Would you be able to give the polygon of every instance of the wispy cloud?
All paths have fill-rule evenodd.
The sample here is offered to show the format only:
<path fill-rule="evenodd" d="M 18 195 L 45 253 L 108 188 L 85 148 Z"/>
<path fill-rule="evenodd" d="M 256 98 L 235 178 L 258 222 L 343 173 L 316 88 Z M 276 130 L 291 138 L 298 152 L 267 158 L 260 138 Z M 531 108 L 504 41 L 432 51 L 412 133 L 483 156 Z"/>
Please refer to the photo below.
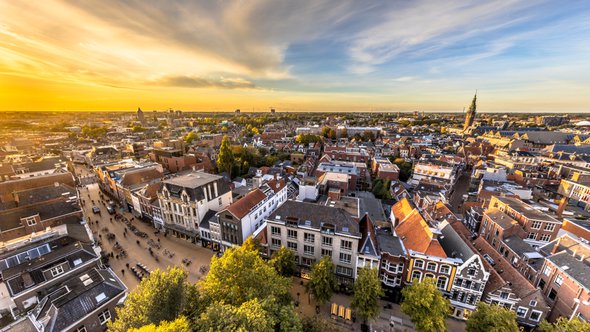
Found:
<path fill-rule="evenodd" d="M 227 89 L 255 89 L 256 85 L 252 82 L 241 78 L 215 78 L 215 79 L 190 76 L 167 76 L 155 81 L 150 82 L 150 84 L 160 85 L 174 87 L 203 88 L 211 88 L 209 87 Z"/>

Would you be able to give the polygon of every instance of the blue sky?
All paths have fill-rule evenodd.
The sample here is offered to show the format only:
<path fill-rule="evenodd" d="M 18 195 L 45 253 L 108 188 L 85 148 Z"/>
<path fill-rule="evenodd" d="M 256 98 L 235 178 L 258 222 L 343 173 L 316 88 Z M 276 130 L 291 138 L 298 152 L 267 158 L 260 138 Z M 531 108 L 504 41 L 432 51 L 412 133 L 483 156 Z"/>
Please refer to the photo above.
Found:
<path fill-rule="evenodd" d="M 111 92 L 115 97 L 108 102 L 92 98 L 97 107 L 124 109 L 134 103 L 134 93 L 158 108 L 161 104 L 156 97 L 146 97 L 155 93 L 177 102 L 178 107 L 197 110 L 218 107 L 263 108 L 271 104 L 279 108 L 298 110 L 394 110 L 459 111 L 468 104 L 475 90 L 479 89 L 480 109 L 491 111 L 587 111 L 590 98 L 590 3 L 586 1 L 359 1 L 343 0 L 275 1 L 271 0 L 221 1 L 90 0 L 86 1 L 48 0 L 37 4 L 0 0 L 0 37 L 0 86 L 11 87 L 9 80 L 15 77 L 32 82 L 45 92 L 63 94 L 59 102 L 52 101 L 52 105 L 67 105 L 69 89 L 80 89 L 85 94 Z M 81 108 L 82 101 L 72 99 L 71 104 Z M 190 97 L 205 92 L 209 98 Z"/>

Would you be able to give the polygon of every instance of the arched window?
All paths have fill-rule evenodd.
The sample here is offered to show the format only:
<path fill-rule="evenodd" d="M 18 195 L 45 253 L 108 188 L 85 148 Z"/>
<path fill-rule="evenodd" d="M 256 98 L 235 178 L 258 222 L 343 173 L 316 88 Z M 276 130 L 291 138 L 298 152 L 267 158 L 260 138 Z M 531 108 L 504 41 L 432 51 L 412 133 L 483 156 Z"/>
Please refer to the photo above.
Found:
<path fill-rule="evenodd" d="M 412 276 L 412 282 L 415 278 L 416 279 L 419 281 L 421 281 L 422 277 L 422 273 L 419 271 L 413 271 Z"/>
<path fill-rule="evenodd" d="M 425 278 L 433 278 L 434 280 L 435 276 L 433 273 L 426 273 L 425 276 Z"/>
<path fill-rule="evenodd" d="M 414 263 L 414 268 L 416 268 L 423 269 L 424 267 L 424 261 L 420 260 L 415 260 Z"/>
<path fill-rule="evenodd" d="M 437 282 L 437 287 L 440 289 L 446 289 L 448 282 L 448 278 L 444 276 L 439 276 Z"/>
<path fill-rule="evenodd" d="M 430 271 L 436 271 L 437 269 L 437 264 L 432 262 L 429 262 L 427 265 L 427 270 Z"/>

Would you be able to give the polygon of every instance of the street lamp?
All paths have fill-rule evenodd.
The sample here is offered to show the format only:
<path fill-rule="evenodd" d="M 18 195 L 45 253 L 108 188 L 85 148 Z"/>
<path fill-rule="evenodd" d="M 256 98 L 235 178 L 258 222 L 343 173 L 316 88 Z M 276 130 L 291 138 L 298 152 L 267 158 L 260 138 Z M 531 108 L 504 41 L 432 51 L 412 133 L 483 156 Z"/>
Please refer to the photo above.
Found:
<path fill-rule="evenodd" d="M 569 319 L 571 322 L 576 315 L 580 305 L 580 303 L 586 306 L 590 304 L 590 302 L 586 301 L 582 301 L 578 298 L 575 298 L 574 301 L 576 304 L 573 312 Z"/>

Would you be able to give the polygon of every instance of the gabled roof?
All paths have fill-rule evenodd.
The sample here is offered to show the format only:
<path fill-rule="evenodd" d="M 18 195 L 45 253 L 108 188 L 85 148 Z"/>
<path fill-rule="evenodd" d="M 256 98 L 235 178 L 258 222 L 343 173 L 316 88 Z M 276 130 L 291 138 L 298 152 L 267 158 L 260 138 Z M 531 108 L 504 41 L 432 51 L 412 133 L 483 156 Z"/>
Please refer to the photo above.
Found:
<path fill-rule="evenodd" d="M 121 178 L 120 183 L 122 186 L 127 187 L 136 185 L 148 182 L 155 179 L 162 178 L 163 174 L 155 168 L 145 168 L 137 170 L 129 171 L 124 173 Z"/>
<path fill-rule="evenodd" d="M 277 193 L 281 190 L 286 186 L 286 183 L 284 179 L 273 179 L 269 181 L 268 180 L 267 185 L 275 192 L 273 193 Z"/>
<path fill-rule="evenodd" d="M 361 234 L 361 240 L 359 241 L 359 245 L 358 250 L 360 254 L 364 254 L 376 256 L 380 255 L 377 246 L 378 242 L 377 242 L 374 225 L 367 213 L 359 220 L 359 227 Z"/>
<path fill-rule="evenodd" d="M 266 196 L 260 189 L 256 189 L 251 191 L 243 197 L 238 200 L 230 205 L 225 209 L 230 213 L 237 219 L 241 219 L 247 215 L 255 206 L 266 198 Z"/>
<path fill-rule="evenodd" d="M 421 253 L 434 256 L 446 258 L 447 256 L 437 239 L 433 239 L 433 234 L 429 226 L 417 209 L 413 209 L 401 222 L 396 228 L 395 231 L 396 235 L 402 239 L 405 248 Z"/>

